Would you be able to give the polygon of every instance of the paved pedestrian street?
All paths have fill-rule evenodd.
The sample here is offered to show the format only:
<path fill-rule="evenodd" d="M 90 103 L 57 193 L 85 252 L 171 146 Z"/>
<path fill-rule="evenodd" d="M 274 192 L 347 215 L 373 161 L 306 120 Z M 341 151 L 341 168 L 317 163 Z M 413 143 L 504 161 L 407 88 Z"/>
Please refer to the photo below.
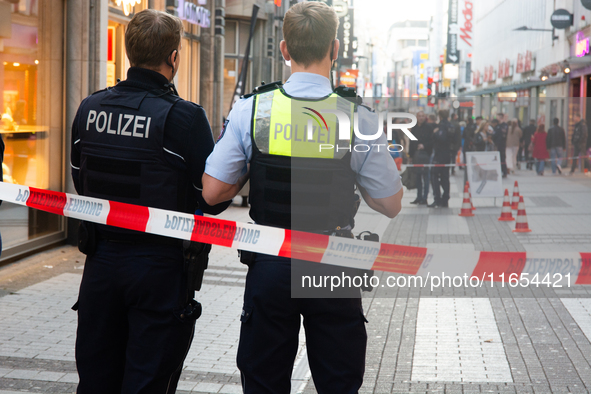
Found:
<path fill-rule="evenodd" d="M 501 289 L 488 286 L 475 290 L 462 286 L 444 289 L 414 288 L 378 288 L 364 295 L 364 310 L 367 317 L 368 344 L 365 380 L 360 393 L 481 393 L 591 393 L 591 285 L 570 285 L 546 289 Z M 575 252 L 591 252 L 591 178 L 580 174 L 570 177 L 537 176 L 531 171 L 520 171 L 504 180 L 504 186 L 511 191 L 516 179 L 525 202 L 531 234 L 512 233 L 516 222 L 498 222 L 503 199 L 475 199 L 475 217 L 459 217 L 463 185 L 463 171 L 457 171 L 452 180 L 450 208 L 433 209 L 409 204 L 417 191 L 406 191 L 401 214 L 391 221 L 362 205 L 355 231 L 369 230 L 379 233 L 383 242 L 424 247 L 445 252 L 459 260 L 480 251 L 535 252 L 552 256 Z M 74 356 L 76 313 L 70 309 L 76 300 L 85 258 L 75 247 L 61 246 L 23 259 L 0 269 L 0 394 L 31 393 L 74 393 L 78 381 Z M 235 364 L 246 269 L 238 260 L 235 250 L 214 246 L 202 291 L 197 295 L 204 307 L 178 388 L 177 393 L 241 393 L 240 376 Z M 300 346 L 292 381 L 292 393 L 316 393 L 306 358 L 305 340 L 301 329 Z M 249 221 L 247 209 L 234 205 L 220 217 L 233 220 Z M 392 274 L 377 272 L 381 282 Z"/>

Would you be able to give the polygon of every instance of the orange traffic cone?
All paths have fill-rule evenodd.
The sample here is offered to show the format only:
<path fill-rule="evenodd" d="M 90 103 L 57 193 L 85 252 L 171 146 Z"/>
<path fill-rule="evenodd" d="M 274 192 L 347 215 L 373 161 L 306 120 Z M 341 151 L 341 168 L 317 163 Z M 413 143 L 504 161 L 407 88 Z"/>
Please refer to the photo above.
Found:
<path fill-rule="evenodd" d="M 512 198 L 511 207 L 513 210 L 517 210 L 518 209 L 519 199 L 520 197 L 518 183 L 519 182 L 515 181 L 514 186 L 513 194 Z"/>
<path fill-rule="evenodd" d="M 472 205 L 467 184 L 466 183 L 464 190 L 463 197 L 463 201 L 461 209 L 461 213 L 458 215 L 464 217 L 469 217 L 474 216 L 471 209 Z"/>
<path fill-rule="evenodd" d="M 508 189 L 505 189 L 505 191 L 502 209 L 501 215 L 498 219 L 498 221 L 511 221 L 516 220 L 512 217 L 512 213 Z"/>
<path fill-rule="evenodd" d="M 525 210 L 525 206 L 523 196 L 520 196 L 518 207 L 518 211 L 516 223 L 516 226 L 513 232 L 529 232 L 533 231 L 528 226 L 527 218 Z"/>
<path fill-rule="evenodd" d="M 472 211 L 476 210 L 475 206 L 473 204 L 470 190 L 470 186 L 469 181 L 466 181 L 466 185 L 468 186 L 470 201 L 471 205 L 471 209 Z"/>

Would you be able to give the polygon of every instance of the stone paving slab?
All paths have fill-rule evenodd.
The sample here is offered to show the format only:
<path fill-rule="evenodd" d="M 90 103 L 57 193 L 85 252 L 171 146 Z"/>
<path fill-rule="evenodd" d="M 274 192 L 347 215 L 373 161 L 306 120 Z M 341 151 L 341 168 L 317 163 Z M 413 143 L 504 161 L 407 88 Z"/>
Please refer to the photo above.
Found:
<path fill-rule="evenodd" d="M 480 298 L 443 298 L 422 298 L 419 303 L 419 308 L 412 367 L 412 381 L 494 382 L 513 382 L 489 299 Z"/>

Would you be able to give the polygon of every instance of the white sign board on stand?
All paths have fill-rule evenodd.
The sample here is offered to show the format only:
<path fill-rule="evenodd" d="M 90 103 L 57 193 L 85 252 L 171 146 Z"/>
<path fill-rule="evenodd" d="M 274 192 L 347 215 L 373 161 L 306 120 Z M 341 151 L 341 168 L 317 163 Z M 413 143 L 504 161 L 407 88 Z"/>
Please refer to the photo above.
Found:
<path fill-rule="evenodd" d="M 500 154 L 497 150 L 496 152 L 466 152 L 466 165 L 471 194 L 473 198 L 494 197 L 503 197 L 502 175 L 501 166 Z"/>

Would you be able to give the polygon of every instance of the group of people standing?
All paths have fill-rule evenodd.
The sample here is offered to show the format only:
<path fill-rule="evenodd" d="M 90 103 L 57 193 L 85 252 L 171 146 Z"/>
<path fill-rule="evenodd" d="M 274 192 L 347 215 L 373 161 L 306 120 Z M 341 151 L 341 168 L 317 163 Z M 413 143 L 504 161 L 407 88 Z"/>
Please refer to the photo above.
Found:
<path fill-rule="evenodd" d="M 558 118 L 553 119 L 553 124 L 547 132 L 544 124 L 537 125 L 533 119 L 522 129 L 518 119 L 509 120 L 507 114 L 497 113 L 494 119 L 488 120 L 479 115 L 475 119 L 469 118 L 466 122 L 458 120 L 458 114 L 451 114 L 451 121 L 447 110 L 438 112 L 439 118 L 434 114 L 427 115 L 421 110 L 416 115 L 418 124 L 411 130 L 418 141 L 410 141 L 408 155 L 414 165 L 435 164 L 450 164 L 453 173 L 457 155 L 460 150 L 465 164 L 467 152 L 474 151 L 478 152 L 495 151 L 500 152 L 502 175 L 503 179 L 509 174 L 514 174 L 519 162 L 526 162 L 526 169 L 535 169 L 538 175 L 543 175 L 546 161 L 550 158 L 552 173 L 562 174 L 562 161 L 565 156 L 567 135 Z M 450 171 L 449 167 L 414 167 L 417 198 L 410 203 L 432 207 L 447 207 L 449 198 L 449 181 Z M 581 168 L 585 168 L 586 164 L 588 130 L 586 121 L 577 113 L 574 117 L 575 124 L 571 142 L 574 148 L 574 156 L 579 158 L 573 159 L 570 174 L 574 173 L 578 163 Z M 434 202 L 428 206 L 429 183 L 433 188 Z"/>
<path fill-rule="evenodd" d="M 414 164 L 450 164 L 455 158 L 455 152 L 459 150 L 458 141 L 461 145 L 461 132 L 457 126 L 452 123 L 457 120 L 457 114 L 450 123 L 448 110 L 439 110 L 438 115 L 432 114 L 427 116 L 421 111 L 417 113 L 417 124 L 412 131 L 417 140 L 409 142 L 409 156 Z M 433 208 L 448 207 L 450 183 L 450 167 L 416 167 L 415 171 L 417 191 L 417 197 L 411 204 L 426 205 Z M 429 182 L 432 182 L 434 202 L 428 205 Z"/>
<path fill-rule="evenodd" d="M 517 119 L 509 121 L 507 116 L 502 113 L 497 113 L 496 118 L 489 121 L 479 116 L 475 118 L 474 122 L 469 118 L 463 133 L 463 152 L 474 151 L 497 151 L 500 153 L 502 173 L 504 178 L 510 173 L 514 173 L 517 166 L 518 161 L 529 154 L 529 140 L 531 140 L 531 129 L 527 128 L 522 130 Z"/>
<path fill-rule="evenodd" d="M 559 126 L 559 118 L 554 118 L 552 127 L 546 132 L 543 124 L 538 125 L 537 129 L 532 142 L 534 147 L 534 152 L 533 157 L 536 161 L 536 170 L 538 175 L 544 175 L 545 163 L 550 157 L 551 161 L 552 174 L 562 174 L 562 169 L 561 164 L 563 160 L 566 147 L 566 133 L 564 129 Z M 579 114 L 575 114 L 574 119 L 575 123 L 571 141 L 574 148 L 574 155 L 577 159 L 573 158 L 570 174 L 574 173 L 578 163 L 580 166 L 581 170 L 586 167 L 586 154 L 588 130 L 586 122 Z"/>

